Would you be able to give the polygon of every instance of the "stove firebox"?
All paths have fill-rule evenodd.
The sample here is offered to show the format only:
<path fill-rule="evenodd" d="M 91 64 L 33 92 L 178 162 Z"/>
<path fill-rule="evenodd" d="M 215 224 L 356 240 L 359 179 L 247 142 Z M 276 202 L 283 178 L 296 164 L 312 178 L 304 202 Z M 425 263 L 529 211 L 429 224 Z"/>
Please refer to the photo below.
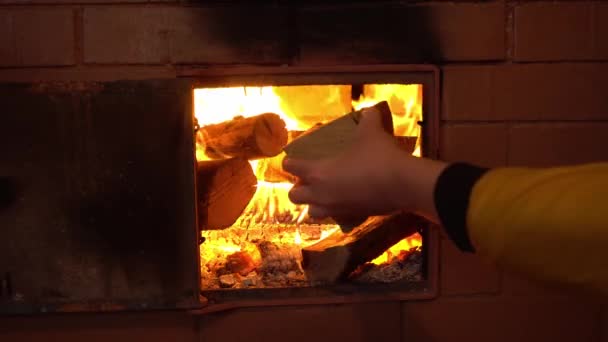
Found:
<path fill-rule="evenodd" d="M 228 305 L 267 305 L 298 302 L 373 299 L 383 295 L 404 298 L 419 298 L 432 296 L 435 290 L 435 234 L 429 222 L 420 222 L 418 227 L 404 226 L 402 230 L 410 232 L 385 251 L 360 265 L 339 283 L 332 284 L 316 283 L 309 278 L 302 264 L 302 251 L 318 245 L 324 239 L 341 235 L 340 229 L 332 220 L 316 221 L 308 218 L 306 206 L 292 204 L 286 196 L 295 179 L 280 168 L 285 154 L 279 150 L 267 155 L 257 155 L 229 169 L 252 169 L 248 172 L 235 171 L 231 174 L 237 179 L 222 182 L 223 196 L 236 198 L 230 203 L 242 210 L 200 210 L 215 204 L 208 197 L 219 194 L 208 188 L 199 191 L 199 226 L 201 230 L 200 258 L 201 264 L 201 292 L 212 304 L 207 310 Z M 193 71 L 190 75 L 197 78 L 194 91 L 194 115 L 200 128 L 196 134 L 196 154 L 199 167 L 222 160 L 236 165 L 243 155 L 217 153 L 217 137 L 212 134 L 219 127 L 225 128 L 245 120 L 269 120 L 264 116 L 273 115 L 282 121 L 285 133 L 272 124 L 268 124 L 282 146 L 310 129 L 314 129 L 349 112 L 386 101 L 391 109 L 394 134 L 402 146 L 415 156 L 435 156 L 436 143 L 437 107 L 436 71 L 431 67 L 400 67 L 382 66 L 329 69 L 275 69 L 259 74 L 246 70 L 215 73 Z M 248 181 L 256 188 L 242 200 L 244 191 L 230 191 L 230 187 L 242 189 L 248 174 L 255 175 Z M 232 219 L 219 228 L 216 223 L 231 215 Z M 231 134 L 228 128 L 223 134 Z M 207 184 L 208 180 L 198 179 Z"/>

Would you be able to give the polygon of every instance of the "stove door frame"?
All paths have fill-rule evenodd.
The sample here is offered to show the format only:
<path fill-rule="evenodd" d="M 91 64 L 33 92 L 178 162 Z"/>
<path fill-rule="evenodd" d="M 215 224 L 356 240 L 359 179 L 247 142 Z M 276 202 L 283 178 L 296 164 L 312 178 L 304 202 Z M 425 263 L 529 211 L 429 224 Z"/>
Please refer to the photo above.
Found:
<path fill-rule="evenodd" d="M 183 68 L 178 75 L 190 79 L 195 88 L 241 86 L 279 86 L 296 85 L 406 83 L 423 85 L 422 154 L 426 157 L 438 159 L 440 111 L 439 113 L 440 73 L 435 65 L 353 65 L 348 66 L 298 67 L 232 67 L 203 69 L 199 68 Z M 398 286 L 383 286 L 378 290 L 348 284 L 325 287 L 239 290 L 201 291 L 205 307 L 192 313 L 202 314 L 236 308 L 248 307 L 317 304 L 330 304 L 393 300 L 419 300 L 436 298 L 438 291 L 438 272 L 440 239 L 437 226 L 430 224 L 422 231 L 425 247 L 423 251 L 425 258 L 425 279 L 412 288 L 408 288 L 402 284 Z"/>

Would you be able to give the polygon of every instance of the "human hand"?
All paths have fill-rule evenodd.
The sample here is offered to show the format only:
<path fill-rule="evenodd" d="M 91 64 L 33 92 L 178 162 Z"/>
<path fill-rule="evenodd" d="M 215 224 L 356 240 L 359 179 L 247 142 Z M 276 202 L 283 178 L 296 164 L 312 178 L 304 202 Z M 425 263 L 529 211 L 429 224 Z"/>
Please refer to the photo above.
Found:
<path fill-rule="evenodd" d="M 373 108 L 363 109 L 353 144 L 341 154 L 332 158 L 312 161 L 286 158 L 283 162 L 284 170 L 296 176 L 299 180 L 289 193 L 290 200 L 297 204 L 309 204 L 309 215 L 318 218 L 330 217 L 343 219 L 358 218 L 391 213 L 396 210 L 405 209 L 410 206 L 407 194 L 408 190 L 403 183 L 404 175 L 409 160 L 414 158 L 398 146 L 396 140 L 382 128 L 381 115 Z"/>

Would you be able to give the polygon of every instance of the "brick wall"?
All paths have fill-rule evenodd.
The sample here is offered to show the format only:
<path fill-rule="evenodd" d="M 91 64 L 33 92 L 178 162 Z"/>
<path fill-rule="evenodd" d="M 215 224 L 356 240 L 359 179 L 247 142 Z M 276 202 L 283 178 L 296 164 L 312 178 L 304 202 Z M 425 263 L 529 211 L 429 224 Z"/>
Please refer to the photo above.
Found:
<path fill-rule="evenodd" d="M 486 1 L 426 2 L 406 5 L 388 1 L 367 5 L 362 0 L 353 5 L 306 5 L 270 0 L 259 6 L 227 6 L 208 2 L 125 0 L 0 0 L 0 81 L 149 79 L 177 77 L 184 68 L 239 64 L 272 65 L 314 65 L 430 62 L 442 66 L 442 101 L 441 156 L 447 160 L 466 160 L 489 166 L 518 165 L 557 165 L 608 159 L 608 89 L 608 3 L 579 1 L 537 2 Z M 0 320 L 0 337 L 4 341 L 53 336 L 65 340 L 163 340 L 256 341 L 283 333 L 281 340 L 422 341 L 586 341 L 608 342 L 608 310 L 595 301 L 509 275 L 455 249 L 449 241 L 442 241 L 440 295 L 435 301 L 410 303 L 381 303 L 237 310 L 196 318 L 180 314 L 111 315 Z"/>

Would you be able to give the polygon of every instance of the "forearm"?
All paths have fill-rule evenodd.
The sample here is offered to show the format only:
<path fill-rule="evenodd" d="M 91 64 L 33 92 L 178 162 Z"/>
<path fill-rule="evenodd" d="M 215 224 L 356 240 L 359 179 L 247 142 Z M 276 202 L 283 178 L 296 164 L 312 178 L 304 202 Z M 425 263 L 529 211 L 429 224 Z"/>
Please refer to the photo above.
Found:
<path fill-rule="evenodd" d="M 429 159 L 407 156 L 399 160 L 398 167 L 395 169 L 398 174 L 394 177 L 397 179 L 394 189 L 394 196 L 398 202 L 397 207 L 403 208 L 417 213 L 439 224 L 440 220 L 435 203 L 435 196 L 434 191 L 437 181 L 444 170 L 448 167 L 448 163 Z"/>
<path fill-rule="evenodd" d="M 590 164 L 581 166 L 543 169 L 510 168 L 493 170 L 484 175 L 474 187 L 470 199 L 470 206 L 467 212 L 468 230 L 472 242 L 479 254 L 503 266 L 540 279 L 581 286 L 608 293 L 608 164 Z"/>
<path fill-rule="evenodd" d="M 579 285 L 608 293 L 608 222 L 606 218 L 608 207 L 608 164 L 598 164 L 574 167 L 542 169 L 506 168 L 487 170 L 461 164 L 448 167 L 439 177 L 435 190 L 435 200 L 441 220 L 448 234 L 462 250 L 475 252 L 486 259 L 508 269 L 539 279 Z"/>

